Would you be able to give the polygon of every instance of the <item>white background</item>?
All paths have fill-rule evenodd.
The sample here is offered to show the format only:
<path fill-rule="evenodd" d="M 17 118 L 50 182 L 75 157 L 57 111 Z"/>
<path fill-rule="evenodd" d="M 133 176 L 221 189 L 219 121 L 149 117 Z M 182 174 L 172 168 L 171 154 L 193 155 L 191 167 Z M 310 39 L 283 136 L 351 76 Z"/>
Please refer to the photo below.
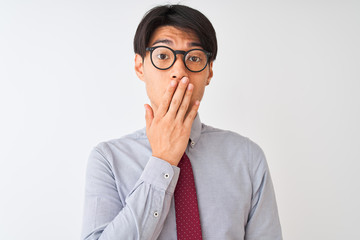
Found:
<path fill-rule="evenodd" d="M 311 240 L 360 239 L 360 194 L 359 165 L 360 157 L 360 1 L 331 1 L 204 1 L 180 1 L 201 11 L 212 21 L 217 32 L 219 53 L 214 65 L 214 77 L 207 89 L 199 111 L 202 121 L 206 124 L 235 131 L 250 138 L 263 148 L 268 160 L 276 192 L 284 239 L 295 240 Z M 85 172 L 88 154 L 97 143 L 122 136 L 145 126 L 143 104 L 148 103 L 143 82 L 137 79 L 133 69 L 134 56 L 132 42 L 137 25 L 145 12 L 163 1 L 44 1 L 1 0 L 0 5 L 0 208 L 0 239 L 79 239 L 81 229 Z"/>

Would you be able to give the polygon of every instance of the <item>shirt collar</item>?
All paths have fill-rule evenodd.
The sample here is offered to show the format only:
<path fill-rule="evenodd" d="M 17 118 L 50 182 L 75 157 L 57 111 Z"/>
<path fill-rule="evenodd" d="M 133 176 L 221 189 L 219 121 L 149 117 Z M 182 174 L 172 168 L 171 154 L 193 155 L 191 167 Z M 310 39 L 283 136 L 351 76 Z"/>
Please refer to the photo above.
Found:
<path fill-rule="evenodd" d="M 202 124 L 200 120 L 200 119 L 198 112 L 193 122 L 190 135 L 190 146 L 193 147 L 195 146 L 199 139 L 201 134 Z"/>

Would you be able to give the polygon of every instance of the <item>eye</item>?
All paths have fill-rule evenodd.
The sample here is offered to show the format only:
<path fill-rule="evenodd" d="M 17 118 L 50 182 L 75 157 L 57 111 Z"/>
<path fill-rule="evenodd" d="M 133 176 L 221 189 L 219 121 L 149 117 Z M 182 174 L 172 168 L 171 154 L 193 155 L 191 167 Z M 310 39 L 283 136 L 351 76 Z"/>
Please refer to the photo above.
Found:
<path fill-rule="evenodd" d="M 166 54 L 160 53 L 162 54 L 158 54 L 157 57 L 158 59 L 163 60 L 169 59 L 169 56 Z"/>
<path fill-rule="evenodd" d="M 192 62 L 200 62 L 201 60 L 201 58 L 196 56 L 191 56 L 187 59 L 190 60 Z"/>

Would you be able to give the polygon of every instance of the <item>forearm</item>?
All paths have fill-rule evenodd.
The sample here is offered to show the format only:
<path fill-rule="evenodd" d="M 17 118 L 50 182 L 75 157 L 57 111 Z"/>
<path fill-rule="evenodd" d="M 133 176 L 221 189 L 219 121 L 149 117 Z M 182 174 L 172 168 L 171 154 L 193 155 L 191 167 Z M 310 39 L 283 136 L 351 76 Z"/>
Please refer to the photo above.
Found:
<path fill-rule="evenodd" d="M 157 239 L 162 229 L 164 222 L 169 210 L 171 202 L 172 194 L 157 188 L 148 183 L 142 183 L 126 200 L 126 204 L 112 222 L 106 223 L 106 227 L 102 230 L 100 228 L 101 234 L 98 240 L 125 239 Z"/>
<path fill-rule="evenodd" d="M 152 157 L 149 160 L 136 184 L 127 196 L 124 202 L 120 200 L 115 179 L 111 173 L 111 169 L 108 162 L 95 150 L 91 156 L 89 162 L 87 174 L 83 230 L 82 239 L 105 239 L 109 240 L 114 239 L 156 239 L 160 233 L 169 210 L 173 194 L 177 181 L 179 173 L 179 169 L 160 159 Z M 167 173 L 166 177 L 163 173 Z"/>

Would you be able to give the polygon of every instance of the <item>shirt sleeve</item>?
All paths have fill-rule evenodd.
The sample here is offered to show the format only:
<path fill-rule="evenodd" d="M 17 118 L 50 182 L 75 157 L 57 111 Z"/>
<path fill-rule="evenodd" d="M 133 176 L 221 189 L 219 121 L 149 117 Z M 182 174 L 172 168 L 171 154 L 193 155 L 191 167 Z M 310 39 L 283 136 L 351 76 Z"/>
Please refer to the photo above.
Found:
<path fill-rule="evenodd" d="M 87 240 L 144 239 L 157 239 L 163 227 L 164 222 L 169 211 L 173 194 L 175 189 L 179 174 L 180 169 L 159 158 L 151 157 L 137 182 L 126 198 L 124 203 L 121 202 L 117 188 L 113 172 L 110 164 L 97 148 L 94 148 L 89 157 L 86 175 L 85 200 L 82 234 L 82 239 Z"/>
<path fill-rule="evenodd" d="M 253 187 L 252 192 L 251 208 L 246 226 L 245 240 L 282 240 L 282 233 L 281 228 L 275 196 L 274 189 L 265 156 L 261 148 L 255 144 L 255 146 L 250 153 L 251 158 L 250 167 L 250 172 L 252 179 Z"/>

